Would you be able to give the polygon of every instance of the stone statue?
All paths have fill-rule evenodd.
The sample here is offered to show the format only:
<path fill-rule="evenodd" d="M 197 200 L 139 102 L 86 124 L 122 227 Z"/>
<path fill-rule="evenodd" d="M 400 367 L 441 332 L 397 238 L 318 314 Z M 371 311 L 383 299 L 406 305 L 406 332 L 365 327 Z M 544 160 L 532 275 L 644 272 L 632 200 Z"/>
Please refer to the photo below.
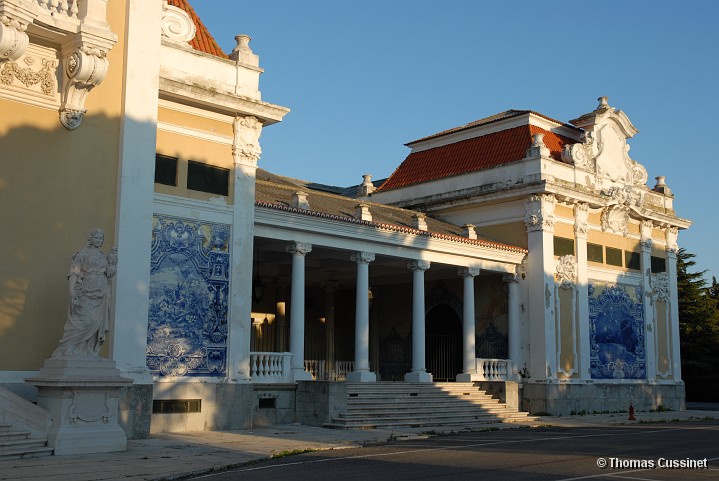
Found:
<path fill-rule="evenodd" d="M 109 327 L 110 297 L 110 280 L 116 274 L 117 248 L 112 248 L 106 256 L 101 249 L 105 237 L 102 229 L 96 228 L 91 230 L 88 236 L 86 246 L 73 255 L 68 276 L 70 302 L 63 337 L 51 357 L 67 357 L 81 355 L 98 355 Z"/>

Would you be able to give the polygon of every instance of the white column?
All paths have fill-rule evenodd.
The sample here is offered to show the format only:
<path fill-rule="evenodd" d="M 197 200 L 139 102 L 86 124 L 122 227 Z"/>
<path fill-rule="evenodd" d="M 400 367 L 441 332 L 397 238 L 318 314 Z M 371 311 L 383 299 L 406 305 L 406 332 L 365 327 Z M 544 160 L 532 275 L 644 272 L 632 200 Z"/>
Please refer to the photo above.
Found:
<path fill-rule="evenodd" d="M 120 128 L 118 186 L 115 234 L 115 245 L 118 249 L 118 261 L 112 310 L 114 320 L 110 337 L 110 354 L 123 376 L 133 378 L 136 384 L 152 384 L 152 378 L 146 366 L 146 360 L 150 273 L 150 255 L 152 228 L 156 142 L 160 53 L 160 30 L 162 2 L 148 2 L 144 0 L 130 0 L 127 6 L 127 26 L 125 52 L 126 67 L 123 84 L 122 114 Z"/>
<path fill-rule="evenodd" d="M 325 296 L 325 321 L 326 343 L 326 361 L 327 365 L 326 370 L 329 380 L 336 380 L 335 359 L 335 343 L 334 339 L 335 319 L 335 293 L 340 285 L 336 282 L 329 281 L 324 284 Z"/>
<path fill-rule="evenodd" d="M 645 326 L 644 332 L 645 344 L 646 376 L 648 380 L 654 380 L 656 377 L 656 333 L 657 328 L 653 304 L 654 300 L 650 294 L 652 288 L 651 281 L 651 264 L 652 236 L 653 224 L 651 220 L 643 220 L 640 225 L 641 273 L 642 271 L 642 290 L 645 294 L 643 297 L 643 306 Z"/>
<path fill-rule="evenodd" d="M 580 379 L 587 380 L 591 379 L 590 348 L 589 320 L 588 261 L 587 246 L 589 205 L 584 203 L 577 203 L 574 208 L 575 216 L 575 223 L 574 227 L 577 259 L 577 293 L 577 310 L 576 315 L 578 339 L 578 345 L 577 352 L 579 357 L 578 364 Z"/>
<path fill-rule="evenodd" d="M 354 368 L 352 372 L 347 374 L 347 381 L 352 382 L 372 382 L 376 381 L 376 375 L 369 371 L 369 301 L 368 297 L 369 287 L 369 263 L 375 260 L 375 253 L 357 252 L 350 257 L 357 263 L 356 294 L 355 342 L 355 353 Z"/>
<path fill-rule="evenodd" d="M 669 280 L 670 304 L 669 310 L 671 325 L 670 333 L 671 355 L 671 362 L 673 378 L 677 382 L 681 380 L 680 336 L 679 331 L 678 295 L 677 278 L 677 258 L 676 256 L 678 248 L 677 241 L 678 231 L 677 227 L 669 226 L 666 231 L 667 259 L 667 272 Z"/>
<path fill-rule="evenodd" d="M 456 376 L 456 382 L 468 382 L 479 380 L 477 372 L 476 349 L 475 301 L 474 292 L 474 279 L 480 272 L 480 268 L 460 268 L 457 274 L 463 278 L 463 372 Z"/>
<path fill-rule="evenodd" d="M 531 195 L 525 202 L 526 213 L 525 222 L 528 234 L 528 253 L 527 283 L 529 287 L 529 335 L 530 341 L 529 364 L 529 373 L 532 380 L 540 380 L 557 379 L 557 353 L 554 308 L 555 304 L 554 295 L 554 265 L 553 246 L 555 197 L 549 194 Z"/>
<path fill-rule="evenodd" d="M 305 322 L 304 318 L 305 310 L 305 255 L 312 251 L 312 244 L 297 242 L 292 242 L 287 248 L 287 252 L 291 253 L 293 257 L 292 262 L 292 268 L 290 308 L 290 351 L 292 355 L 291 364 L 292 377 L 293 381 L 312 380 L 312 375 L 304 370 L 304 326 Z"/>
<path fill-rule="evenodd" d="M 508 285 L 508 351 L 509 359 L 512 364 L 512 373 L 517 373 L 520 362 L 520 351 L 521 335 L 520 316 L 518 275 L 514 274 L 504 274 L 503 279 Z"/>
<path fill-rule="evenodd" d="M 250 370 L 251 327 L 250 322 L 252 310 L 252 277 L 253 263 L 255 186 L 257 163 L 261 153 L 259 142 L 262 125 L 255 117 L 235 117 L 233 124 L 234 138 L 232 150 L 234 166 L 233 214 L 230 257 L 231 289 L 229 306 L 227 359 L 228 367 L 228 381 L 233 382 L 247 382 L 251 381 Z"/>
<path fill-rule="evenodd" d="M 432 375 L 426 372 L 425 363 L 425 307 L 424 284 L 424 273 L 430 266 L 430 261 L 415 260 L 408 263 L 408 268 L 413 271 L 413 301 L 412 334 L 412 371 L 405 374 L 405 381 L 410 382 L 432 382 Z"/>

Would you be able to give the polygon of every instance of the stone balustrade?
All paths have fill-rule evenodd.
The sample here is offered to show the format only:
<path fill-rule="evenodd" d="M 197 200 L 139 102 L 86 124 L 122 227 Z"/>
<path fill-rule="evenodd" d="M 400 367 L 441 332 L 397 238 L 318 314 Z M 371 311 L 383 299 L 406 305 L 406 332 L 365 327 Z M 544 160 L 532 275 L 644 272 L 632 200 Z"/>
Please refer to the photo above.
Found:
<path fill-rule="evenodd" d="M 79 10 L 78 6 L 79 0 L 36 0 L 40 7 L 48 11 L 53 15 L 57 13 L 72 18 L 77 18 Z"/>
<path fill-rule="evenodd" d="M 250 352 L 250 371 L 251 377 L 255 382 L 276 383 L 291 382 L 291 376 L 290 365 L 291 353 L 285 352 L 278 353 L 272 352 Z"/>
<path fill-rule="evenodd" d="M 477 368 L 477 373 L 483 377 L 479 380 L 492 381 L 505 381 L 511 379 L 512 361 L 505 359 L 488 359 L 476 358 Z"/>

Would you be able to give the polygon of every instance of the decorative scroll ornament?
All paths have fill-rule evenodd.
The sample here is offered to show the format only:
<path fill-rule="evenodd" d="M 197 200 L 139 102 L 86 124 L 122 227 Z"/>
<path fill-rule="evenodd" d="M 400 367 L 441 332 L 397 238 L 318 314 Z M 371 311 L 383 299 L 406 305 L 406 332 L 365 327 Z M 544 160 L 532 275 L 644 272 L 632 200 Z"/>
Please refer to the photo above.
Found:
<path fill-rule="evenodd" d="M 429 269 L 430 267 L 430 261 L 420 260 L 415 260 L 408 262 L 407 266 L 409 270 L 416 271 L 424 271 Z"/>
<path fill-rule="evenodd" d="M 297 254 L 304 256 L 312 251 L 313 244 L 293 241 L 285 248 L 287 252 L 294 255 Z"/>
<path fill-rule="evenodd" d="M 8 17 L 0 12 L 0 64 L 6 61 L 13 61 L 19 59 L 25 52 L 29 44 L 29 38 L 26 32 L 27 24 L 16 19 Z"/>
<path fill-rule="evenodd" d="M 262 123 L 256 118 L 252 116 L 236 117 L 234 121 L 234 132 L 233 155 L 235 163 L 241 164 L 252 167 L 257 167 L 257 163 L 262 153 L 259 141 L 262 129 Z"/>
<path fill-rule="evenodd" d="M 458 269 L 458 275 L 461 277 L 475 277 L 479 275 L 480 273 L 480 268 L 466 267 L 462 267 Z"/>
<path fill-rule="evenodd" d="M 554 210 L 556 203 L 556 198 L 550 194 L 531 195 L 525 202 L 526 215 L 525 216 L 525 225 L 528 232 L 543 230 L 553 230 L 555 225 Z"/>
<path fill-rule="evenodd" d="M 518 283 L 519 281 L 519 275 L 514 273 L 505 273 L 502 278 L 504 282 L 509 283 Z"/>
<path fill-rule="evenodd" d="M 652 277 L 651 281 L 652 287 L 652 291 L 654 299 L 658 301 L 665 301 L 665 302 L 670 300 L 670 291 L 669 274 L 666 272 L 662 272 Z"/>
<path fill-rule="evenodd" d="M 575 285 L 577 273 L 577 263 L 575 257 L 572 255 L 566 255 L 559 258 L 556 268 L 556 278 L 561 288 L 566 289 L 573 289 Z"/>
<path fill-rule="evenodd" d="M 161 23 L 161 27 L 162 37 L 174 42 L 186 44 L 196 36 L 196 27 L 188 13 L 177 7 L 170 5 L 165 2 L 163 6 L 163 11 Z"/>
<path fill-rule="evenodd" d="M 63 126 L 70 130 L 76 129 L 80 124 L 86 111 L 84 105 L 88 94 L 93 88 L 101 83 L 107 74 L 109 63 L 106 57 L 107 52 L 97 48 L 83 46 L 76 50 L 65 59 L 65 66 L 66 84 L 63 94 L 62 105 L 60 109 L 60 120 Z"/>
<path fill-rule="evenodd" d="M 595 171 L 592 140 L 591 137 L 583 136 L 583 143 L 569 144 L 565 144 L 561 155 L 562 161 L 574 165 L 579 168 L 593 172 Z"/>
<path fill-rule="evenodd" d="M 375 254 L 367 252 L 356 252 L 351 255 L 351 260 L 359 264 L 369 264 L 375 260 Z"/>

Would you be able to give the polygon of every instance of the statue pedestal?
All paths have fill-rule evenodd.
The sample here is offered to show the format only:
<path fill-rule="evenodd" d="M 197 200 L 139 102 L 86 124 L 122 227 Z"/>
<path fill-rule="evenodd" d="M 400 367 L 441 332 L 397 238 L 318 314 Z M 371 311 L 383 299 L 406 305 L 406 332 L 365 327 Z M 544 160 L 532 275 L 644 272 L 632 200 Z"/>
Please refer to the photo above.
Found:
<path fill-rule="evenodd" d="M 132 380 L 120 376 L 114 361 L 93 355 L 47 359 L 37 377 L 25 379 L 29 383 L 35 385 L 39 391 L 37 404 L 49 412 L 53 421 L 53 425 L 48 435 L 48 445 L 54 447 L 56 455 L 83 454 L 122 451 L 127 450 L 127 436 L 117 421 L 119 392 L 121 388 L 132 384 Z"/>

